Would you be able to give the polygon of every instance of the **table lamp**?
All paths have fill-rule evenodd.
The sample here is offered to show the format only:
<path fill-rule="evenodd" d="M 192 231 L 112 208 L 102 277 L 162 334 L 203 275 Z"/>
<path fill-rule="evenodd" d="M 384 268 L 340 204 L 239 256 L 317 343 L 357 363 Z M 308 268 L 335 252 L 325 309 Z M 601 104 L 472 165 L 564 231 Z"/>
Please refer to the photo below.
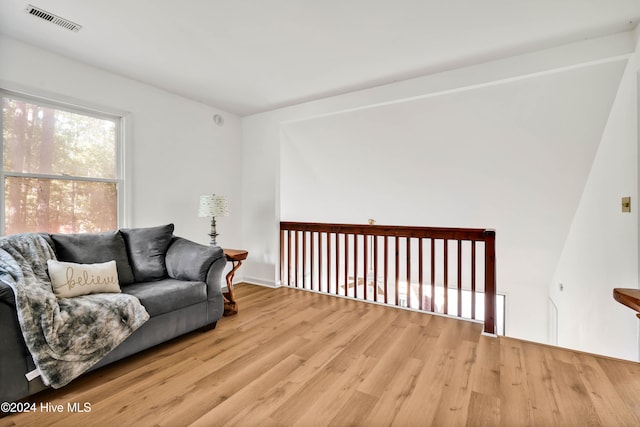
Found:
<path fill-rule="evenodd" d="M 218 235 L 216 231 L 216 217 L 224 217 L 228 216 L 228 202 L 225 196 L 212 194 L 213 195 L 202 195 L 200 198 L 199 212 L 198 217 L 212 217 L 211 226 L 211 231 L 209 235 L 211 238 L 210 246 L 217 246 L 216 239 Z"/>

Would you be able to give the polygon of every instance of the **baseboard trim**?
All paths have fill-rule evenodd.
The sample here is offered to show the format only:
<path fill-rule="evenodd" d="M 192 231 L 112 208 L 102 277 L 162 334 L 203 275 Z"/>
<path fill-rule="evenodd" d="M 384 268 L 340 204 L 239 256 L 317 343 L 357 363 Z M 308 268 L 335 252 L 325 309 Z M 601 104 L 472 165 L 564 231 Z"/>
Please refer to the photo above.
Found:
<path fill-rule="evenodd" d="M 261 286 L 272 288 L 279 288 L 281 284 L 274 282 L 276 281 L 270 281 L 258 278 L 246 276 L 244 276 L 241 281 L 244 283 L 246 283 Z"/>

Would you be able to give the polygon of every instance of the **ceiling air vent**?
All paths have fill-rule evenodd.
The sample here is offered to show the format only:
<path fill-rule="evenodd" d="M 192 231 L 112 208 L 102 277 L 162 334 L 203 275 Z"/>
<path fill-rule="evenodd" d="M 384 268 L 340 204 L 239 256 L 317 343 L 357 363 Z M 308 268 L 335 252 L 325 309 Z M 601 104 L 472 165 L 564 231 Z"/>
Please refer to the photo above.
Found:
<path fill-rule="evenodd" d="M 72 31 L 76 32 L 80 30 L 82 26 L 73 22 L 29 4 L 25 10 L 29 14 L 57 25 Z"/>

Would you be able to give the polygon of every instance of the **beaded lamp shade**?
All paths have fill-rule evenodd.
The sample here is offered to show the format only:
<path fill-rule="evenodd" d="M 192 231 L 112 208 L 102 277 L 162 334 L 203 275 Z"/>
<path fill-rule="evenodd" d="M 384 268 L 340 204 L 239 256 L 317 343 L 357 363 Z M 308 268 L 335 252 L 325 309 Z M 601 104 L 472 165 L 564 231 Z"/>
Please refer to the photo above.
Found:
<path fill-rule="evenodd" d="M 214 195 L 204 195 L 200 197 L 199 213 L 199 217 L 225 217 L 229 215 L 228 208 L 228 202 L 225 196 L 212 194 Z"/>

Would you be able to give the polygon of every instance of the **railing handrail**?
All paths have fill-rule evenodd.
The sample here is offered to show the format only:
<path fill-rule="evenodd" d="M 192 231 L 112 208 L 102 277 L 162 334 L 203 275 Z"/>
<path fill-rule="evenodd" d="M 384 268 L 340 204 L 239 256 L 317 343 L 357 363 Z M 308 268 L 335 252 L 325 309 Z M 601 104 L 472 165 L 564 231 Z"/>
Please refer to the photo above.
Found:
<path fill-rule="evenodd" d="M 354 234 L 378 236 L 425 238 L 476 241 L 485 241 L 488 235 L 495 235 L 495 230 L 491 229 L 471 228 L 431 227 L 409 226 L 354 224 L 303 222 L 284 221 L 280 223 L 280 230 L 323 232 L 347 234 Z"/>
<path fill-rule="evenodd" d="M 458 289 L 458 316 L 461 316 L 460 295 L 462 291 L 461 272 L 461 242 L 470 242 L 472 257 L 476 250 L 476 242 L 482 242 L 484 249 L 484 332 L 490 334 L 496 334 L 496 307 L 495 303 L 496 291 L 495 235 L 494 229 L 406 226 L 400 226 L 369 224 L 350 224 L 303 222 L 281 221 L 280 226 L 280 276 L 282 281 L 283 273 L 293 263 L 293 276 L 287 273 L 288 284 L 298 286 L 298 275 L 301 270 L 303 279 L 301 287 L 305 287 L 304 277 L 307 271 L 311 273 L 311 285 L 313 289 L 313 277 L 315 268 L 320 276 L 319 266 L 322 262 L 323 255 L 318 247 L 317 255 L 319 259 L 314 261 L 314 233 L 326 234 L 326 263 L 330 262 L 329 258 L 335 256 L 336 263 L 333 269 L 334 277 L 328 273 L 331 268 L 328 263 L 325 277 L 327 282 L 335 278 L 336 293 L 339 282 L 338 273 L 338 258 L 342 257 L 344 261 L 342 272 L 344 276 L 344 295 L 347 296 L 349 253 L 349 235 L 353 235 L 353 261 L 351 265 L 355 267 L 353 279 L 354 286 L 358 285 L 358 247 L 357 236 L 384 236 L 383 242 L 385 255 L 387 250 L 387 238 L 392 238 L 395 242 L 395 266 L 400 263 L 398 247 L 399 239 L 406 239 L 407 286 L 410 286 L 410 239 L 431 239 L 431 311 L 433 311 L 433 302 L 435 286 L 434 273 L 434 244 L 435 240 L 457 241 L 458 275 L 457 287 L 448 281 L 448 249 L 446 243 L 443 248 L 444 264 L 444 313 L 448 314 L 448 289 Z M 398 305 L 398 296 L 399 270 L 395 269 L 395 285 L 396 305 Z M 423 283 L 423 263 L 419 260 L 419 285 L 421 290 Z M 385 301 L 386 305 L 387 262 L 385 257 L 384 265 Z M 475 276 L 472 276 L 472 307 L 475 303 Z M 367 254 L 368 242 L 366 238 L 363 243 L 364 247 L 364 264 L 367 264 Z M 377 280 L 377 254 L 374 259 L 374 279 Z M 364 299 L 367 299 L 366 289 L 367 272 L 364 272 Z M 342 251 L 339 256 L 340 248 L 339 235 L 344 235 Z M 307 233 L 310 233 L 309 242 L 310 254 L 307 254 Z M 335 251 L 331 252 L 330 243 L 336 244 Z M 471 261 L 472 268 L 475 272 L 475 257 Z M 330 238 L 331 233 L 336 235 L 334 243 Z M 298 232 L 302 232 L 301 243 L 298 239 Z M 322 246 L 322 239 L 318 236 L 318 245 Z M 422 258 L 422 242 L 418 250 Z M 294 231 L 293 249 L 291 235 Z M 377 238 L 372 243 L 376 248 Z M 357 290 L 353 289 L 357 298 Z"/>

